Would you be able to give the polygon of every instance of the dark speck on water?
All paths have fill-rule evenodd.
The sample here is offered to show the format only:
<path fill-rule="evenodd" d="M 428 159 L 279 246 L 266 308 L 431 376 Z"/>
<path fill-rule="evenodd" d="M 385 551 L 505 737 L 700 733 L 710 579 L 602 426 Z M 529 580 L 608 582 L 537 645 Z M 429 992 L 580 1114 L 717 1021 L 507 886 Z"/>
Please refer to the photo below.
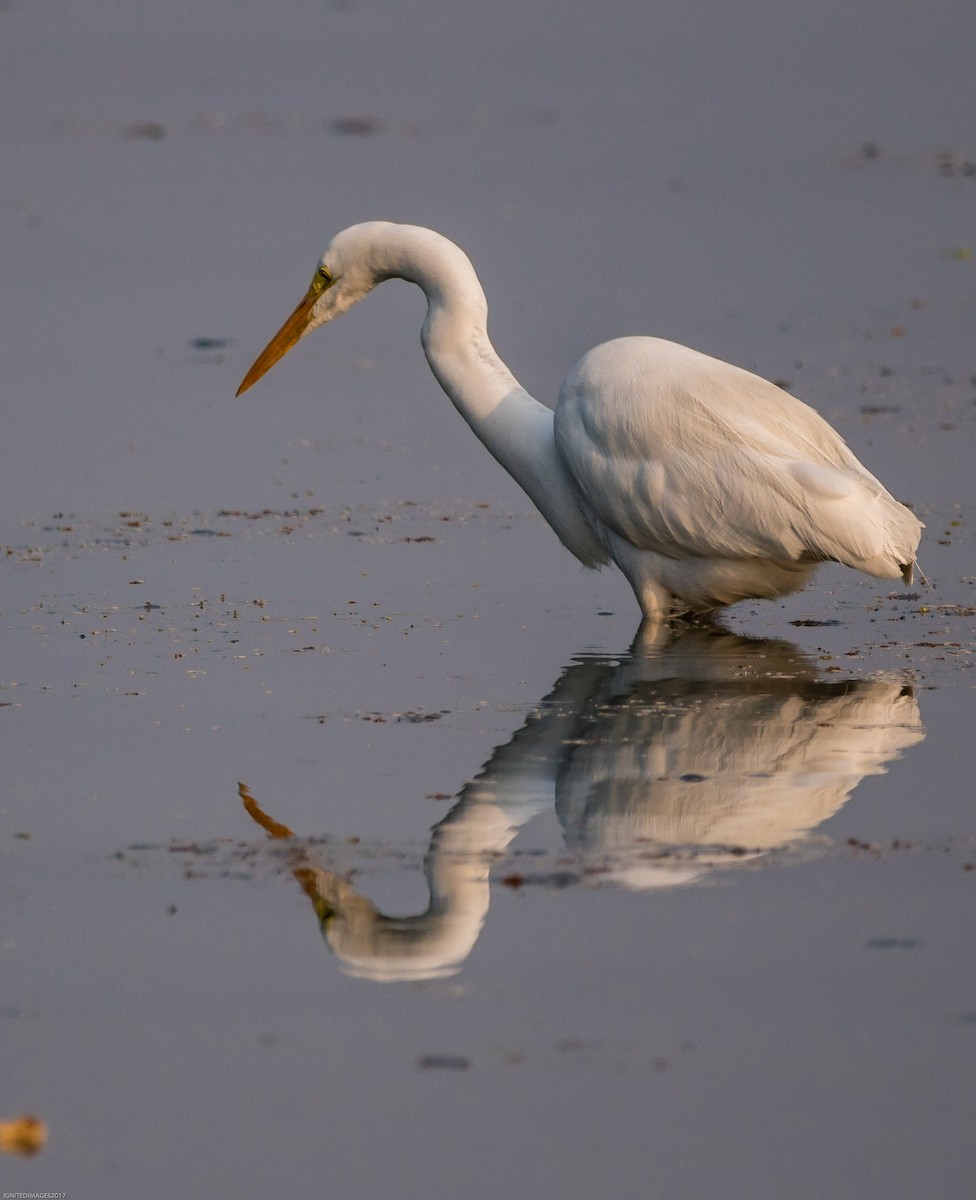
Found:
<path fill-rule="evenodd" d="M 381 131 L 383 127 L 382 122 L 376 118 L 365 116 L 349 116 L 337 118 L 331 122 L 332 132 L 344 136 L 367 136 Z"/>
<path fill-rule="evenodd" d="M 428 1054 L 422 1056 L 418 1061 L 418 1066 L 425 1070 L 467 1070 L 471 1065 L 470 1059 L 465 1056 L 442 1054 Z"/>
<path fill-rule="evenodd" d="M 159 122 L 148 121 L 130 123 L 123 127 L 122 133 L 124 137 L 129 139 L 162 140 L 167 136 L 167 130 L 165 125 Z"/>

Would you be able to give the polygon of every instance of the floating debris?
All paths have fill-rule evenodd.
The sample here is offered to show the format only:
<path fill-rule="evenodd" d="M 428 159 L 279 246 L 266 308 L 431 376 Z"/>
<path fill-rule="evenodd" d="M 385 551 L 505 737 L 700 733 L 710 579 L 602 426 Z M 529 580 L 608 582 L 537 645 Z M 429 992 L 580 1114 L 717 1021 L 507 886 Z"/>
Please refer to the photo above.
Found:
<path fill-rule="evenodd" d="M 42 1149 L 47 1140 L 48 1132 L 46 1124 L 39 1118 L 33 1115 L 26 1114 L 4 1121 L 0 1121 L 0 1151 L 25 1156 L 35 1155 Z"/>
<path fill-rule="evenodd" d="M 373 711 L 357 713 L 361 720 L 377 723 L 386 723 L 390 722 L 399 723 L 422 724 L 438 720 L 450 710 L 443 710 L 437 713 L 425 713 L 416 711 L 396 712 L 386 714 Z"/>

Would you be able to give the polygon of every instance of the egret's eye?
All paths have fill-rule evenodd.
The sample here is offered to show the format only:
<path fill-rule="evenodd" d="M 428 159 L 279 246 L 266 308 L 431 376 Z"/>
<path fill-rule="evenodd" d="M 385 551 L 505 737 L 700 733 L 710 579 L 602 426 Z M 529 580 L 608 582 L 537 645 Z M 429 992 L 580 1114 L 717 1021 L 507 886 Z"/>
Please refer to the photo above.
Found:
<path fill-rule="evenodd" d="M 330 285 L 334 282 L 334 277 L 326 267 L 322 266 L 317 271 L 315 277 L 315 281 L 318 286 L 323 288 Z"/>

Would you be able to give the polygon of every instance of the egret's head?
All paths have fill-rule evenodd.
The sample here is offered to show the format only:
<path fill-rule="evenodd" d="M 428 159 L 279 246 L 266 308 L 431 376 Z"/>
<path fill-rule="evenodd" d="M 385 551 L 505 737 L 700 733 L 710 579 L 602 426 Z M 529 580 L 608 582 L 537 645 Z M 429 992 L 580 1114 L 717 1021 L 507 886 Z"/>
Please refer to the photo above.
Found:
<path fill-rule="evenodd" d="M 386 274 L 374 265 L 377 229 L 382 223 L 375 223 L 350 227 L 336 236 L 323 254 L 306 294 L 248 371 L 237 392 L 238 397 L 256 382 L 308 332 L 338 316 L 365 296 Z"/>

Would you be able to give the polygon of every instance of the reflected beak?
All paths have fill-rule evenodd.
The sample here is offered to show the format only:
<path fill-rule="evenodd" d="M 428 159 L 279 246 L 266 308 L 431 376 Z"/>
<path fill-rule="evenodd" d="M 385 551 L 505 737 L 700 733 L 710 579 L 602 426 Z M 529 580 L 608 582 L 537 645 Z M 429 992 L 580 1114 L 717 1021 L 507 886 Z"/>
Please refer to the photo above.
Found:
<path fill-rule="evenodd" d="M 255 383 L 280 359 L 292 348 L 308 329 L 315 303 L 324 290 L 320 282 L 316 279 L 306 294 L 284 324 L 257 358 L 247 373 L 236 394 L 239 397 Z"/>

